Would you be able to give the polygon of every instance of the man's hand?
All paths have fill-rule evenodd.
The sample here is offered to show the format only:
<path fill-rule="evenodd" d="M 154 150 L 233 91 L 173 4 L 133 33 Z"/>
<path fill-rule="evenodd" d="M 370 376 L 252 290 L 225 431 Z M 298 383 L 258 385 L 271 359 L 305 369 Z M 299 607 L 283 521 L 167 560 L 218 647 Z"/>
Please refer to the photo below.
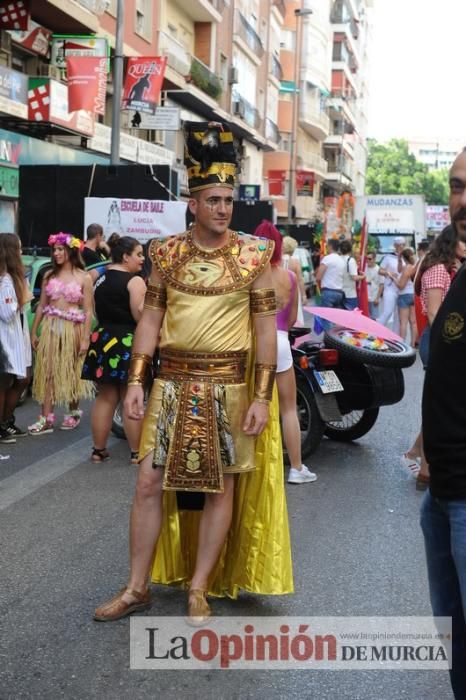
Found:
<path fill-rule="evenodd" d="M 243 431 L 248 435 L 260 435 L 266 426 L 269 418 L 269 405 L 261 402 L 253 401 L 248 410 L 243 426 Z"/>
<path fill-rule="evenodd" d="M 144 416 L 144 392 L 142 386 L 132 385 L 133 386 L 128 386 L 126 396 L 124 402 L 124 413 L 129 419 L 136 420 L 141 420 Z"/>

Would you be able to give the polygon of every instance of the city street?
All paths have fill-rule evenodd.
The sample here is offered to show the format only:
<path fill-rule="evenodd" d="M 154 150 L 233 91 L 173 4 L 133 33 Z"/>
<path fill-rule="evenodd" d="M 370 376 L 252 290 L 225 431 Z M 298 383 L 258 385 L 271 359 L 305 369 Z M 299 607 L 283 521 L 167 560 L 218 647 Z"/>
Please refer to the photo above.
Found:
<path fill-rule="evenodd" d="M 101 465 L 90 464 L 89 406 L 77 431 L 19 439 L 16 445 L 0 445 L 0 453 L 10 453 L 10 460 L 0 463 L 0 563 L 3 581 L 0 590 L 1 640 L 0 645 L 0 695 L 4 700 L 26 698 L 48 699 L 127 698 L 263 698 L 311 698 L 317 700 L 400 700 L 448 700 L 451 696 L 448 673 L 428 671 L 190 671 L 130 671 L 129 666 L 129 619 L 105 624 L 92 621 L 93 609 L 126 583 L 128 514 L 137 470 L 130 466 L 127 442 L 111 438 L 111 460 Z M 325 440 L 308 464 L 319 474 L 316 484 L 286 485 L 293 546 L 295 595 L 278 598 L 241 595 L 238 601 L 213 600 L 213 609 L 217 615 L 392 616 L 430 615 L 423 546 L 417 518 L 422 495 L 400 470 L 399 457 L 419 429 L 422 370 L 419 360 L 405 372 L 406 394 L 402 403 L 382 409 L 374 429 L 357 443 L 345 445 Z M 186 595 L 178 590 L 153 586 L 154 602 L 149 615 L 183 615 Z M 25 427 L 38 413 L 30 398 L 17 413 L 17 423 Z"/>

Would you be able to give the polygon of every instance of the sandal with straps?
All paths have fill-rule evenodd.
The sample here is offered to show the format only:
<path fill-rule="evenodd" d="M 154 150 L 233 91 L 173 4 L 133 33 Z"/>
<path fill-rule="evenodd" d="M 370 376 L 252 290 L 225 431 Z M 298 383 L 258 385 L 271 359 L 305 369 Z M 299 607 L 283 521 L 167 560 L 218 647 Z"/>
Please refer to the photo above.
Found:
<path fill-rule="evenodd" d="M 105 461 L 109 459 L 110 455 L 110 454 L 106 448 L 102 448 L 100 449 L 93 447 L 93 450 L 91 456 L 91 462 L 96 463 L 100 463 Z"/>
<path fill-rule="evenodd" d="M 139 452 L 137 451 L 131 451 L 130 454 L 130 463 L 133 465 L 138 465 L 139 463 Z"/>
<path fill-rule="evenodd" d="M 207 591 L 202 589 L 190 589 L 188 593 L 188 616 L 186 620 L 187 623 L 193 626 L 202 626 L 208 621 L 211 616 L 211 609 L 206 599 Z"/>
<path fill-rule="evenodd" d="M 122 618 L 138 610 L 142 610 L 150 607 L 151 601 L 151 596 L 149 588 L 142 592 L 130 588 L 125 586 L 111 599 L 96 609 L 94 615 L 94 620 L 99 621 L 114 621 Z M 137 600 L 133 602 L 128 602 L 122 599 L 125 592 Z"/>

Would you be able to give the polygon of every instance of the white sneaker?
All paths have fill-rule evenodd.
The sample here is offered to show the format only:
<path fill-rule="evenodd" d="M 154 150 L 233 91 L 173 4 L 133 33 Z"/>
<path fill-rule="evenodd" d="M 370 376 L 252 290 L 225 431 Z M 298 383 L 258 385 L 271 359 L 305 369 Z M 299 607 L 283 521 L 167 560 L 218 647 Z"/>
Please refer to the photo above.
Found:
<path fill-rule="evenodd" d="M 309 470 L 306 465 L 302 465 L 301 470 L 290 468 L 288 478 L 288 483 L 299 483 L 312 482 L 317 479 L 317 475 Z"/>

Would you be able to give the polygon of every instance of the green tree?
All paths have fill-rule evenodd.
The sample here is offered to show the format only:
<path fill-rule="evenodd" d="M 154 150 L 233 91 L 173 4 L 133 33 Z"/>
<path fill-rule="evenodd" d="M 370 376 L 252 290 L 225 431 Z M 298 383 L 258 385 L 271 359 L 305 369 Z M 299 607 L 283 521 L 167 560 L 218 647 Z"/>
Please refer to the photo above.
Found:
<path fill-rule="evenodd" d="M 380 144 L 376 140 L 368 139 L 368 161 L 366 175 L 366 194 L 423 194 L 427 204 L 438 205 L 446 205 L 448 201 L 448 171 L 444 170 L 429 172 L 427 166 L 417 161 L 414 155 L 409 152 L 407 140 L 399 139 L 392 139 L 386 144 Z"/>

